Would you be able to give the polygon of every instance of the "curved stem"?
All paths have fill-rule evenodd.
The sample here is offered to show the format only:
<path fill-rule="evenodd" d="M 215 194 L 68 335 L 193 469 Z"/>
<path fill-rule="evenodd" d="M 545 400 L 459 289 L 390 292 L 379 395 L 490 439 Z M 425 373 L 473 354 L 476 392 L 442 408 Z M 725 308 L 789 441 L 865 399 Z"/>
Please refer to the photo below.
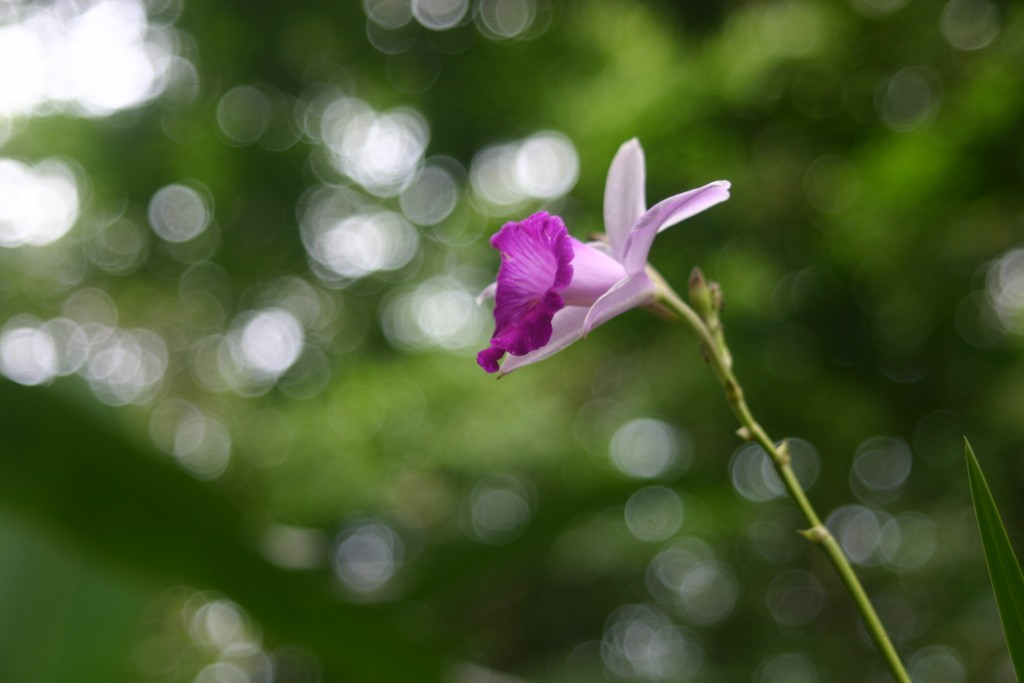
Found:
<path fill-rule="evenodd" d="M 810 526 L 802 535 L 820 546 L 835 569 L 853 600 L 869 632 L 897 683 L 910 683 L 910 679 L 889 637 L 844 552 L 820 519 L 791 467 L 788 449 L 785 440 L 777 445 L 753 416 L 745 400 L 743 391 L 732 370 L 731 355 L 726 344 L 720 325 L 713 321 L 715 329 L 710 329 L 701 316 L 679 298 L 680 297 L 657 276 L 661 292 L 659 303 L 672 314 L 675 319 L 693 329 L 700 338 L 705 356 L 723 386 L 728 401 L 741 426 L 741 436 L 760 445 L 770 457 L 778 475 Z"/>

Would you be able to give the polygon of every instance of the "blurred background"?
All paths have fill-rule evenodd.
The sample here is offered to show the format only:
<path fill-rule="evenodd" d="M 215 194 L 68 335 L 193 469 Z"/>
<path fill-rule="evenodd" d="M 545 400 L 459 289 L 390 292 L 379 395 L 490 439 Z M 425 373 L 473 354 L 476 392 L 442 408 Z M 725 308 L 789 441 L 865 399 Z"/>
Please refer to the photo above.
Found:
<path fill-rule="evenodd" d="M 600 231 L 604 174 L 619 144 L 636 135 L 647 150 L 649 203 L 719 178 L 733 181 L 733 199 L 659 237 L 651 261 L 679 288 L 695 264 L 725 289 L 727 332 L 752 408 L 775 439 L 787 436 L 808 493 L 852 558 L 917 682 L 1013 681 L 970 507 L 960 438 L 971 437 L 1018 548 L 1024 548 L 1024 193 L 1024 7 L 990 0 L 771 0 L 722 3 L 620 0 L 396 0 L 198 3 L 191 0 L 1 0 L 0 5 L 0 561 L 0 680 L 21 683 L 85 681 L 175 683 L 706 681 L 821 683 L 889 680 L 829 565 L 794 531 L 803 525 L 760 451 L 741 442 L 721 392 L 688 333 L 633 310 L 551 359 L 496 382 L 474 363 L 492 328 L 489 310 L 473 300 L 498 267 L 487 239 L 504 222 L 542 209 L 562 215 L 576 237 Z"/>

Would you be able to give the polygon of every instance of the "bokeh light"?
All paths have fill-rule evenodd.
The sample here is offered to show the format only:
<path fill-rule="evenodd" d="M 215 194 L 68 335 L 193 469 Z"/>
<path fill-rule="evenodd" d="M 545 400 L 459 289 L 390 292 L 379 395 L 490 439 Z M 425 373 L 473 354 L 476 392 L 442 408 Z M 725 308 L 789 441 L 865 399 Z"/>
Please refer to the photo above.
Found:
<path fill-rule="evenodd" d="M 479 482 L 472 491 L 468 499 L 464 526 L 474 539 L 487 544 L 503 544 L 512 541 L 523 531 L 531 516 L 531 492 L 525 483 L 518 478 L 506 475 L 494 475 Z"/>
<path fill-rule="evenodd" d="M 331 153 L 331 161 L 338 171 L 353 180 L 370 193 L 382 197 L 394 197 L 411 182 L 420 164 L 429 139 L 429 127 L 421 115 L 412 109 L 402 108 L 380 113 L 361 100 L 349 97 L 341 97 L 326 107 L 322 115 L 320 130 L 324 143 Z"/>
<path fill-rule="evenodd" d="M 29 112 L 46 98 L 46 58 L 44 45 L 37 33 L 27 27 L 16 24 L 0 27 L 0 66 L 0 97 L 0 111 L 7 115 Z"/>
<path fill-rule="evenodd" d="M 232 348 L 233 356 L 240 366 L 250 373 L 257 382 L 274 380 L 282 374 L 295 363 L 301 352 L 304 338 L 302 326 L 291 312 L 276 307 L 251 314 L 236 322 L 236 333 L 232 340 Z"/>
<path fill-rule="evenodd" d="M 208 226 L 212 218 L 212 210 L 207 201 L 199 191 L 183 184 L 173 184 L 162 188 L 154 194 L 149 205 L 149 221 L 152 228 L 160 237 L 169 242 L 186 242 L 200 235 Z"/>
<path fill-rule="evenodd" d="M 546 131 L 533 135 L 520 143 L 516 155 L 516 177 L 519 185 L 528 196 L 540 199 L 550 199 L 559 197 L 569 192 L 575 184 L 579 173 L 579 162 L 575 148 L 568 138 L 559 133 Z"/>
<path fill-rule="evenodd" d="M 27 115 L 59 109 L 86 116 L 105 116 L 122 109 L 139 106 L 159 95 L 164 89 L 175 52 L 173 35 L 168 26 L 150 24 L 146 5 L 136 0 L 96 0 L 82 3 L 69 0 L 60 0 L 50 3 L 14 3 L 15 22 L 0 27 L 0 115 Z"/>
<path fill-rule="evenodd" d="M 1000 29 L 1000 19 L 997 7 L 987 0 L 949 0 L 943 9 L 941 19 L 941 28 L 943 36 L 949 44 L 956 48 L 969 51 L 982 49 L 990 45 L 996 38 Z"/>
<path fill-rule="evenodd" d="M 307 250 L 327 282 L 340 286 L 379 271 L 394 271 L 408 264 L 415 256 L 419 248 L 419 238 L 414 228 L 399 213 L 378 209 L 366 209 L 353 214 L 342 213 L 338 204 L 338 199 L 321 196 L 318 200 L 314 199 L 304 218 L 303 235 Z"/>
<path fill-rule="evenodd" d="M 877 106 L 881 119 L 892 129 L 901 132 L 912 130 L 930 120 L 937 114 L 942 98 L 942 87 L 940 79 L 932 70 L 922 66 L 909 66 L 901 69 L 890 77 L 881 89 Z"/>
<path fill-rule="evenodd" d="M 882 529 L 893 518 L 884 511 L 871 509 L 861 505 L 847 505 L 838 508 L 829 515 L 826 521 L 827 526 L 852 562 L 863 565 L 873 565 L 879 562 L 877 555 L 882 541 Z"/>
<path fill-rule="evenodd" d="M 454 350 L 474 348 L 480 344 L 489 323 L 488 317 L 467 287 L 458 281 L 446 276 L 428 280 L 417 286 L 412 292 L 400 294 L 386 304 L 382 317 L 383 329 L 389 341 L 398 348 L 407 351 L 420 351 L 435 348 Z"/>
<path fill-rule="evenodd" d="M 528 32 L 536 18 L 538 10 L 536 0 L 480 0 L 476 17 L 477 25 L 484 34 L 492 39 L 505 40 L 519 37 Z"/>
<path fill-rule="evenodd" d="M 42 246 L 52 243 L 64 236 L 73 227 L 79 216 L 80 191 L 74 174 L 64 162 L 50 160 L 31 166 L 15 160 L 0 158 L 0 247 L 16 247 L 24 245 Z"/>
<path fill-rule="evenodd" d="M 458 198 L 458 188 L 452 174 L 440 165 L 429 164 L 418 172 L 408 187 L 403 190 L 400 200 L 403 213 L 413 222 L 422 225 L 436 225 L 449 216 L 454 209 Z"/>
<path fill-rule="evenodd" d="M 819 683 L 820 679 L 817 668 L 813 662 L 808 656 L 796 653 L 785 653 L 774 655 L 767 659 L 759 666 L 753 683 Z"/>
<path fill-rule="evenodd" d="M 148 329 L 125 330 L 116 326 L 117 310 L 109 296 L 100 290 L 87 288 L 78 291 L 65 302 L 65 317 L 55 318 L 44 323 L 31 317 L 18 317 L 8 321 L 0 338 L 0 371 L 21 384 L 39 384 L 47 382 L 59 375 L 80 374 L 88 383 L 97 399 L 110 405 L 143 404 L 154 398 L 161 389 L 169 364 L 168 348 L 162 337 Z"/>
<path fill-rule="evenodd" d="M 183 467 L 198 478 L 205 479 L 213 479 L 223 474 L 229 464 L 231 453 L 231 436 L 223 422 L 214 417 L 196 412 L 179 421 L 175 434 L 172 454 Z"/>
<path fill-rule="evenodd" d="M 63 317 L 47 320 L 44 326 L 55 346 L 57 353 L 57 376 L 63 376 L 70 375 L 79 371 L 88 359 L 91 348 L 89 328 L 78 324 L 74 321 Z"/>
<path fill-rule="evenodd" d="M 814 575 L 802 570 L 788 570 L 775 577 L 769 586 L 766 595 L 767 606 L 772 616 L 781 627 L 799 627 L 807 625 L 817 618 L 827 603 L 825 591 L 819 580 Z"/>
<path fill-rule="evenodd" d="M 655 607 L 646 605 L 625 605 L 609 616 L 601 646 L 602 658 L 609 672 L 619 678 L 629 680 L 664 681 L 685 681 L 694 679 L 700 671 L 703 663 L 703 649 L 701 641 L 694 635 L 671 622 L 668 617 Z"/>
<path fill-rule="evenodd" d="M 91 330 L 92 339 L 88 362 L 83 366 L 82 371 L 98 399 L 111 405 L 122 405 L 147 401 L 157 394 L 168 367 L 168 351 L 162 338 L 152 331 L 143 329 L 123 330 L 98 326 Z"/>
<path fill-rule="evenodd" d="M 489 147 L 479 152 L 474 158 L 471 166 L 470 175 L 472 186 L 477 195 L 487 203 L 501 209 L 507 209 L 516 205 L 524 199 L 525 195 L 518 183 L 517 168 L 517 147 L 511 143 Z"/>
<path fill-rule="evenodd" d="M 768 454 L 757 444 L 744 444 L 734 453 L 729 464 L 730 477 L 737 492 L 746 499 L 757 502 L 763 502 L 786 495 L 786 490 L 774 467 Z M 814 446 L 802 438 L 787 439 L 791 468 L 804 488 L 809 489 L 816 481 L 820 467 L 820 459 Z"/>
<path fill-rule="evenodd" d="M 381 520 L 368 517 L 358 517 L 348 521 L 335 538 L 332 553 L 333 567 L 335 574 L 344 586 L 354 593 L 366 597 L 370 597 L 382 590 L 388 585 L 404 561 L 404 545 L 393 529 Z"/>
<path fill-rule="evenodd" d="M 217 107 L 217 122 L 225 137 L 233 144 L 242 146 L 254 143 L 262 136 L 268 127 L 271 114 L 271 103 L 265 94 L 258 88 L 251 86 L 236 86 L 222 95 Z"/>
<path fill-rule="evenodd" d="M 575 185 L 579 172 L 579 161 L 575 147 L 563 134 L 553 131 L 543 131 L 520 141 L 491 146 L 479 151 L 471 164 L 470 179 L 476 196 L 481 202 L 481 208 L 496 215 L 508 212 L 527 199 L 553 199 L 568 193 Z"/>
<path fill-rule="evenodd" d="M 887 520 L 881 530 L 881 542 L 879 548 L 882 560 L 886 566 L 895 571 L 902 573 L 917 571 L 926 566 L 933 558 L 938 546 L 938 533 L 934 522 L 928 517 L 919 513 L 905 512 Z"/>
<path fill-rule="evenodd" d="M 609 456 L 614 466 L 621 472 L 629 477 L 641 479 L 657 478 L 672 473 L 678 474 L 684 472 L 689 466 L 692 459 L 692 446 L 686 434 L 664 422 L 649 418 L 639 418 L 627 422 L 618 428 L 612 437 L 609 449 Z"/>
<path fill-rule="evenodd" d="M 731 613 L 739 596 L 739 583 L 732 569 L 722 562 L 709 561 L 697 564 L 686 571 L 680 578 L 677 588 L 679 599 L 678 603 L 687 619 L 694 624 L 708 625 L 720 622 Z"/>
<path fill-rule="evenodd" d="M 410 0 L 363 0 L 364 10 L 370 20 L 387 29 L 399 29 L 411 20 L 412 14 Z"/>
<path fill-rule="evenodd" d="M 274 525 L 266 530 L 261 540 L 261 549 L 265 557 L 275 565 L 292 570 L 307 570 L 321 568 L 327 561 L 327 537 L 320 529 L 304 528 L 282 525 Z"/>
<path fill-rule="evenodd" d="M 625 520 L 630 532 L 639 539 L 648 542 L 660 542 L 672 537 L 682 526 L 684 519 L 684 505 L 678 494 L 664 486 L 650 486 L 639 490 L 630 497 L 625 508 Z"/>
<path fill-rule="evenodd" d="M 681 539 L 657 555 L 648 566 L 646 580 L 648 591 L 660 604 L 672 607 L 689 623 L 705 626 L 721 622 L 731 614 L 739 597 L 739 584 L 734 570 L 725 563 L 717 559 L 710 546 L 696 538 L 689 537 Z"/>
<path fill-rule="evenodd" d="M 232 451 L 232 441 L 230 433 L 224 423 L 213 415 L 205 413 L 195 405 L 182 399 L 168 399 L 157 405 L 151 413 L 149 428 L 150 436 L 157 448 L 174 457 L 181 467 L 198 479 L 214 479 L 224 474 L 230 462 Z"/>
<path fill-rule="evenodd" d="M 124 217 L 110 219 L 99 219 L 89 226 L 87 240 L 83 247 L 90 261 L 102 270 L 115 274 L 127 274 L 142 266 L 149 253 L 150 239 L 148 232 L 139 227 L 137 223 Z"/>
<path fill-rule="evenodd" d="M 0 371 L 11 380 L 29 386 L 43 384 L 51 380 L 57 375 L 59 364 L 57 349 L 52 336 L 39 322 L 31 319 L 16 319 L 9 322 L 0 333 Z"/>
<path fill-rule="evenodd" d="M 967 680 L 965 665 L 961 656 L 957 651 L 950 647 L 942 645 L 932 645 L 917 651 L 908 660 L 908 672 L 915 682 L 926 683 L 962 683 Z"/>
<path fill-rule="evenodd" d="M 986 293 L 988 302 L 997 317 L 998 322 L 1005 331 L 1018 336 L 1024 336 L 1024 249 L 1015 248 L 1006 252 L 989 267 L 986 280 Z"/>
<path fill-rule="evenodd" d="M 199 592 L 180 586 L 166 592 L 147 610 L 150 614 L 143 627 L 144 635 L 133 656 L 143 675 L 159 680 L 186 680 L 198 683 L 271 683 L 296 663 L 291 658 L 300 656 L 313 673 L 317 671 L 317 664 L 310 654 L 292 646 L 285 646 L 270 653 L 264 647 L 260 625 L 237 603 L 219 594 Z M 303 683 L 315 683 L 316 678 L 301 678 L 290 679 Z"/>
<path fill-rule="evenodd" d="M 858 449 L 851 469 L 850 480 L 851 487 L 857 496 L 865 503 L 883 504 L 896 499 L 911 472 L 913 458 L 909 445 L 901 439 L 890 437 L 876 437 L 863 442 Z"/>
<path fill-rule="evenodd" d="M 418 22 L 428 29 L 437 30 L 443 30 L 452 28 L 459 24 L 469 9 L 469 0 L 411 0 L 412 13 Z"/>
<path fill-rule="evenodd" d="M 217 103 L 216 118 L 220 134 L 227 143 L 233 146 L 243 147 L 257 143 L 270 151 L 284 151 L 296 144 L 301 136 L 298 119 L 299 111 L 295 99 L 285 95 L 272 85 L 265 84 L 235 86 L 223 94 Z"/>
<path fill-rule="evenodd" d="M 871 16 L 877 16 L 895 12 L 907 4 L 910 0 L 853 0 L 853 5 L 864 14 Z"/>

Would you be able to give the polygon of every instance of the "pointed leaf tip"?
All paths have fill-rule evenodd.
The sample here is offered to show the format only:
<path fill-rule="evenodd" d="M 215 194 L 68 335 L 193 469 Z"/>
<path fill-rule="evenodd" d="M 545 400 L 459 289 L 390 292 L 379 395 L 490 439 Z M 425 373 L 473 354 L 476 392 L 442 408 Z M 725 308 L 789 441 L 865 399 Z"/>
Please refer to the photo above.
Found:
<path fill-rule="evenodd" d="M 970 443 L 965 436 L 964 441 L 971 494 L 987 565 L 1008 648 L 1018 681 L 1024 681 L 1024 590 L 1024 575 L 1017 560 L 992 495 Z"/>

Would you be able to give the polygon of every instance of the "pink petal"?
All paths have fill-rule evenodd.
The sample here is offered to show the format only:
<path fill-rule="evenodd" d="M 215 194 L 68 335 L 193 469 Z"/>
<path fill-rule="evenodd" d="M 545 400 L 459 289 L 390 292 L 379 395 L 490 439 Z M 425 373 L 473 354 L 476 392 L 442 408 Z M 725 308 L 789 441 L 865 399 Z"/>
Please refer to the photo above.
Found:
<path fill-rule="evenodd" d="M 584 321 L 583 328 L 583 334 L 589 334 L 590 331 L 614 317 L 631 309 L 653 303 L 656 296 L 656 288 L 646 273 L 642 271 L 623 280 L 601 297 L 590 309 Z"/>
<path fill-rule="evenodd" d="M 634 138 L 623 144 L 619 149 L 611 164 L 607 178 L 604 199 L 604 213 L 605 229 L 614 257 L 621 262 L 628 235 L 636 222 L 645 211 L 645 169 L 644 154 L 639 142 Z"/>
<path fill-rule="evenodd" d="M 713 206 L 729 198 L 730 183 L 726 181 L 717 181 L 696 189 L 673 196 L 658 203 L 641 216 L 627 239 L 624 251 L 623 262 L 627 273 L 634 274 L 642 272 L 645 268 L 652 243 L 657 233 Z"/>
<path fill-rule="evenodd" d="M 583 337 L 583 323 L 590 309 L 582 306 L 567 306 L 555 314 L 552 320 L 552 326 L 553 330 L 549 342 L 540 348 L 522 356 L 507 356 L 501 367 L 499 378 L 519 368 L 547 358 Z"/>
<path fill-rule="evenodd" d="M 590 306 L 626 276 L 622 264 L 608 253 L 606 248 L 596 249 L 573 238 L 569 238 L 573 246 L 572 279 L 569 286 L 559 292 L 566 305 Z"/>

